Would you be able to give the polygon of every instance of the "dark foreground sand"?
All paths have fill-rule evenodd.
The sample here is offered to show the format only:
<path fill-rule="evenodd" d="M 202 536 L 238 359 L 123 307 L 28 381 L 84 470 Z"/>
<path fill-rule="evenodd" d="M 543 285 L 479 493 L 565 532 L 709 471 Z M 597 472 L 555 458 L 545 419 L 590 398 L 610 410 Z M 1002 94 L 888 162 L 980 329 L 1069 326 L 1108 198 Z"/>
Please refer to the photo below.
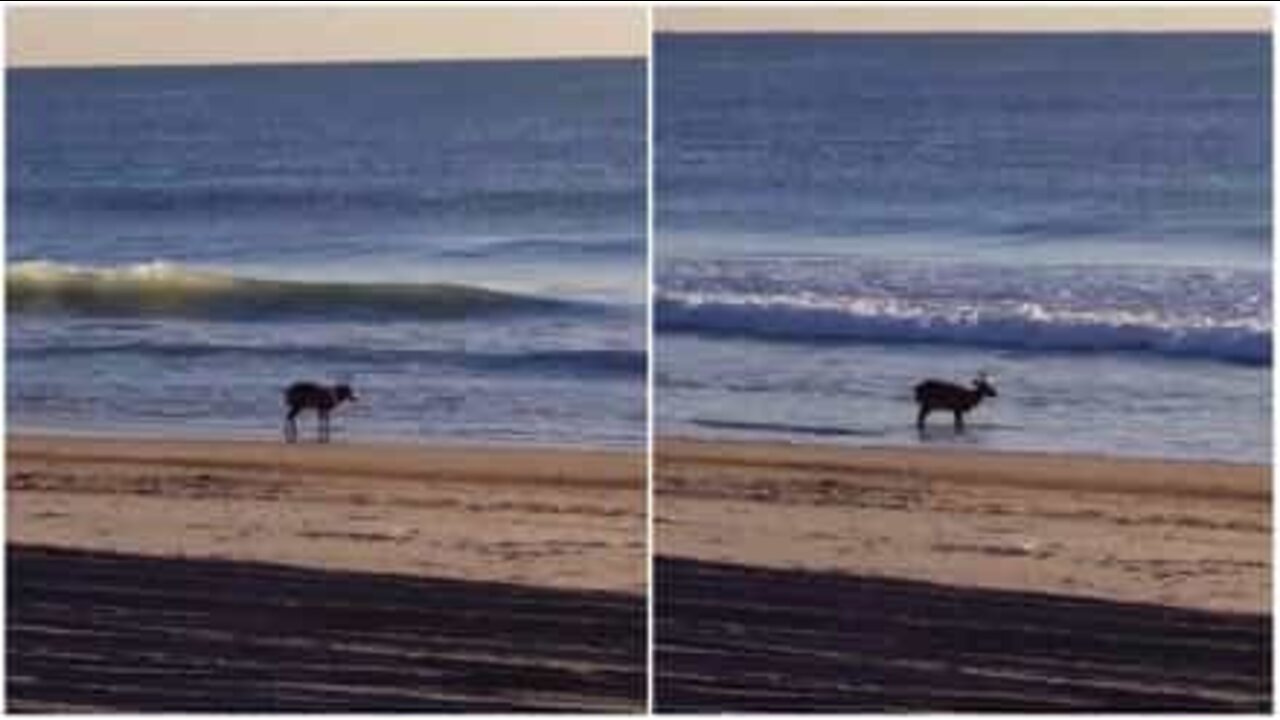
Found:
<path fill-rule="evenodd" d="M 501 584 L 329 571 L 257 563 L 172 559 L 16 545 L 8 546 L 7 686 L 9 711 L 167 711 L 277 712 L 635 710 L 644 705 L 644 599 L 631 594 L 545 589 Z"/>
<path fill-rule="evenodd" d="M 657 443 L 655 478 L 656 705 L 659 711 L 1072 710 L 1268 710 L 1271 692 L 1271 497 L 1269 468 L 1221 463 L 1185 463 L 1042 454 L 849 448 L 664 439 Z"/>
<path fill-rule="evenodd" d="M 637 453 L 514 448 L 372 445 L 290 446 L 265 442 L 173 441 L 23 436 L 9 438 L 7 475 L 8 569 L 7 699 L 11 710 L 205 711 L 526 710 L 638 711 L 644 708 L 646 547 L 644 459 Z"/>
<path fill-rule="evenodd" d="M 1271 705 L 1270 616 L 1211 612 L 1047 594 L 978 589 L 906 580 L 771 569 L 661 557 L 655 567 L 657 635 L 655 703 L 658 712 L 863 711 L 1204 711 L 1269 712 Z"/>

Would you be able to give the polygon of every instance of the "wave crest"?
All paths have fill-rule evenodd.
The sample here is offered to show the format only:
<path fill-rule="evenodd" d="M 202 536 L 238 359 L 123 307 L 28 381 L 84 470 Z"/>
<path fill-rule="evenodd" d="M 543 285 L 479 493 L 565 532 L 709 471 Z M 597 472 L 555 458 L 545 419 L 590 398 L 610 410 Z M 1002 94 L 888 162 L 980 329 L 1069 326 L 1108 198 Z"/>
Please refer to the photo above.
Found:
<path fill-rule="evenodd" d="M 1153 313 L 1113 311 L 1083 312 L 1052 310 L 1031 302 L 996 308 L 961 307 L 947 312 L 883 298 L 827 300 L 787 296 L 711 295 L 680 293 L 659 294 L 654 308 L 658 327 L 663 330 L 742 335 L 791 340 L 958 344 L 1024 350 L 1064 351 L 1149 352 L 1169 356 L 1206 358 L 1261 366 L 1271 362 L 1271 330 L 1261 322 L 1212 322 L 1194 319 L 1172 320 Z"/>
<path fill-rule="evenodd" d="M 475 315 L 545 311 L 572 306 L 572 302 L 504 292 L 476 286 L 444 283 L 357 283 L 255 279 L 163 262 L 109 267 L 87 267 L 44 261 L 24 261 L 10 266 L 6 274 L 8 307 L 13 312 L 125 317 L 152 316 L 241 320 L 293 318 L 334 319 L 461 319 Z"/>

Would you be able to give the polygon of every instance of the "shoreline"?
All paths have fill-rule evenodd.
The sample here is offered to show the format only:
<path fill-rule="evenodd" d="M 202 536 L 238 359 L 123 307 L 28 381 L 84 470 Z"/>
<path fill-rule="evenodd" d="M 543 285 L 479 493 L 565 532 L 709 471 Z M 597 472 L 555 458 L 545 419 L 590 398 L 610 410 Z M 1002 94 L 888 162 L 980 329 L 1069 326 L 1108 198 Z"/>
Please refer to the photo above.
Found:
<path fill-rule="evenodd" d="M 432 446 L 386 443 L 289 444 L 247 440 L 140 440 L 131 438 L 46 436 L 19 433 L 7 435 L 8 542 L 161 557 L 279 563 L 315 569 L 386 573 L 560 588 L 643 593 L 646 585 L 645 510 L 645 460 L 641 452 L 501 447 Z"/>
<path fill-rule="evenodd" d="M 136 462 L 159 463 L 181 463 L 252 470 L 303 470 L 328 475 L 376 472 L 391 478 L 413 478 L 422 475 L 415 463 L 430 463 L 434 473 L 443 470 L 466 473 L 468 477 L 516 480 L 506 463 L 528 461 L 521 471 L 532 474 L 520 481 L 580 481 L 587 484 L 624 485 L 644 473 L 642 452 L 607 448 L 505 443 L 431 442 L 420 443 L 391 440 L 318 443 L 305 441 L 291 444 L 276 440 L 235 437 L 165 437 L 106 434 L 70 434 L 18 431 L 6 434 L 6 454 L 9 459 L 96 461 L 110 464 Z M 589 464 L 582 472 L 568 473 L 569 462 Z"/>
<path fill-rule="evenodd" d="M 218 442 L 285 444 L 280 431 L 229 430 L 221 429 L 163 431 L 144 426 L 104 427 L 64 427 L 41 425 L 6 424 L 6 438 L 12 438 L 139 441 L 144 442 L 186 442 L 195 443 Z M 382 446 L 394 448 L 517 449 L 562 452 L 642 453 L 646 444 L 624 442 L 599 444 L 528 440 L 494 440 L 443 435 L 435 436 L 376 434 L 336 436 L 329 446 Z M 301 428 L 296 446 L 317 445 L 314 435 Z"/>
<path fill-rule="evenodd" d="M 1190 476 L 1206 472 L 1220 478 L 1229 478 L 1234 488 L 1228 491 L 1246 498 L 1270 497 L 1270 463 L 1213 459 L 1193 459 L 1044 450 L 978 449 L 951 446 L 907 445 L 856 445 L 833 443 L 708 438 L 688 435 L 669 435 L 654 438 L 655 461 L 660 457 L 695 459 L 699 462 L 784 469 L 825 468 L 869 471 L 894 469 L 907 472 L 941 472 L 953 465 L 947 479 L 993 485 L 1029 483 L 1018 479 L 1018 473 L 1032 467 L 1054 466 L 1058 482 L 1084 481 L 1104 470 L 1119 468 L 1128 473 L 1158 470 L 1173 474 L 1179 487 L 1128 482 L 1123 485 L 1095 485 L 1089 488 L 1103 491 L 1169 493 L 1171 489 L 1194 492 L 1195 483 Z M 1053 489 L 1053 481 L 1034 485 L 1041 489 Z M 1222 490 L 1214 488 L 1215 497 Z"/>
<path fill-rule="evenodd" d="M 1161 455 L 1150 453 L 1126 453 L 1104 450 L 1029 446 L 969 445 L 958 443 L 945 435 L 952 431 L 948 424 L 929 431 L 943 434 L 943 440 L 931 439 L 924 442 L 913 436 L 910 441 L 886 442 L 879 438 L 872 440 L 858 440 L 856 433 L 823 435 L 799 433 L 791 436 L 705 433 L 685 428 L 668 433 L 660 433 L 654 440 L 693 444 L 762 445 L 781 447 L 824 448 L 860 451 L 889 451 L 916 450 L 923 452 L 988 454 L 1036 457 L 1063 456 L 1121 461 L 1184 463 L 1236 466 L 1270 466 L 1270 449 L 1266 460 L 1240 460 L 1211 455 Z M 982 430 L 982 424 L 969 423 L 970 429 Z"/>

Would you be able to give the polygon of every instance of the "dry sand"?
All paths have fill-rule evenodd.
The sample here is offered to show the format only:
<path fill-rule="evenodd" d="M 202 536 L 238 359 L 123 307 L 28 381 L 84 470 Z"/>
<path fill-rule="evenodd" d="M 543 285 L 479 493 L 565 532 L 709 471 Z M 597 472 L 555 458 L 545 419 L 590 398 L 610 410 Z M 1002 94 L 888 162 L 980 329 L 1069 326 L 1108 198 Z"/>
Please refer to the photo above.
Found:
<path fill-rule="evenodd" d="M 655 486 L 657 709 L 686 711 L 1025 710 L 1267 710 L 1270 706 L 1271 499 L 1268 467 L 1133 460 L 1043 454 L 824 447 L 663 439 L 656 443 Z"/>
<path fill-rule="evenodd" d="M 11 435 L 8 450 L 8 701 L 10 710 L 240 711 L 639 710 L 644 705 L 646 545 L 644 458 L 638 453 L 570 450 L 392 445 L 297 445 L 242 441 L 157 441 Z"/>
<path fill-rule="evenodd" d="M 1118 459 L 1063 455 L 903 449 L 866 449 L 668 440 L 658 442 L 655 472 L 656 541 L 658 554 L 771 567 L 892 576 L 960 585 L 1059 593 L 1215 610 L 1270 612 L 1271 501 L 1269 468 L 1259 466 Z"/>
<path fill-rule="evenodd" d="M 273 562 L 316 568 L 419 575 L 556 587 L 644 593 L 646 560 L 645 465 L 640 453 L 489 447 L 425 447 L 410 445 L 295 445 L 248 441 L 157 441 L 20 436 L 8 439 L 8 540 L 12 542 L 167 556 Z"/>

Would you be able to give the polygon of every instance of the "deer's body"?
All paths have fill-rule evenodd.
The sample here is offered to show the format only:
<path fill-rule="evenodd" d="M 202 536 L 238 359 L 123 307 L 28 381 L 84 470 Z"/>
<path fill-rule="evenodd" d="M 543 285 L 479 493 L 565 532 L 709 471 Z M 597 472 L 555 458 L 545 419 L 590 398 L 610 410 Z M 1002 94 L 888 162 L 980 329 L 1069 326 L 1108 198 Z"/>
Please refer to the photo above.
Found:
<path fill-rule="evenodd" d="M 914 387 L 914 395 L 919 408 L 917 419 L 917 427 L 923 431 L 928 414 L 935 410 L 945 410 L 954 413 L 956 432 L 962 432 L 964 428 L 964 415 L 980 403 L 984 397 L 997 397 L 996 390 L 983 376 L 974 380 L 972 388 L 953 383 L 934 379 L 925 380 Z"/>
<path fill-rule="evenodd" d="M 296 382 L 284 391 L 284 398 L 288 411 L 286 416 L 284 433 L 286 442 L 297 442 L 297 417 L 303 410 L 312 409 L 316 411 L 318 420 L 317 437 L 318 442 L 327 443 L 330 435 L 330 412 L 345 401 L 355 401 L 356 397 L 350 386 L 346 384 L 327 386 L 310 382 Z"/>

